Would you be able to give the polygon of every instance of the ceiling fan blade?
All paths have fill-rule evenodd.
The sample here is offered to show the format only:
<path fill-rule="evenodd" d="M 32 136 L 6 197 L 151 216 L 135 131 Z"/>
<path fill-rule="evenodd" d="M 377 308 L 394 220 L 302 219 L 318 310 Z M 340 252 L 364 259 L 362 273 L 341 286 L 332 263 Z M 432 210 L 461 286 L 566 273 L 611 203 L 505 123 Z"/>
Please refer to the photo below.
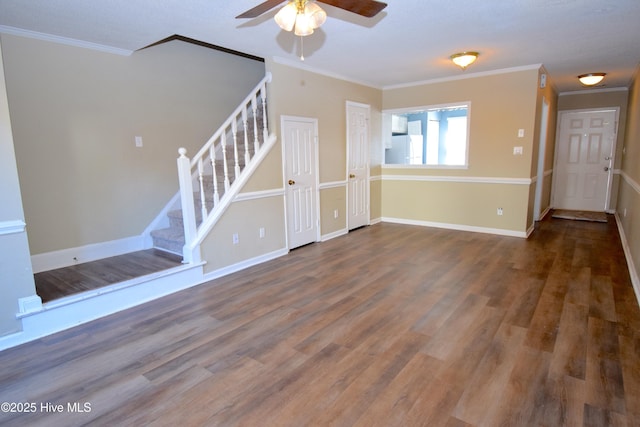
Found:
<path fill-rule="evenodd" d="M 246 11 L 236 17 L 236 19 L 241 18 L 239 19 L 246 18 L 253 18 L 257 17 L 275 7 L 285 0 L 267 0 L 253 8 Z"/>
<path fill-rule="evenodd" d="M 385 3 L 373 0 L 316 0 L 319 2 L 340 8 L 359 15 L 370 18 L 375 16 L 388 5 Z"/>

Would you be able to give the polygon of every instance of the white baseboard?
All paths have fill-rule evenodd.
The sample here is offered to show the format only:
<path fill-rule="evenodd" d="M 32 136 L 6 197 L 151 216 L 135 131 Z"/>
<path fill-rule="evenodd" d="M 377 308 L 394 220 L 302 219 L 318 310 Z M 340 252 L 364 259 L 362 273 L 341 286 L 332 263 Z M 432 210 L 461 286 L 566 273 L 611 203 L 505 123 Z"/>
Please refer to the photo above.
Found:
<path fill-rule="evenodd" d="M 19 311 L 18 316 L 19 317 L 29 313 L 40 311 L 42 310 L 42 300 L 40 296 L 36 295 L 32 295 L 32 296 L 20 298 L 18 300 Z"/>
<path fill-rule="evenodd" d="M 86 323 L 91 321 L 203 283 L 202 264 L 192 264 L 183 266 L 124 282 L 45 303 L 37 310 L 34 306 L 32 311 L 21 313 L 17 316 L 22 322 L 22 332 L 0 337 L 0 351 L 12 347 Z"/>
<path fill-rule="evenodd" d="M 242 261 L 238 263 L 215 270 L 204 275 L 205 281 L 210 281 L 242 270 L 254 266 L 280 257 L 288 254 L 289 250 L 286 247 L 278 250 L 256 257 Z"/>
<path fill-rule="evenodd" d="M 320 241 L 323 242 L 330 240 L 334 238 L 342 236 L 346 234 L 348 234 L 349 230 L 345 228 L 334 232 L 322 235 Z"/>
<path fill-rule="evenodd" d="M 633 288 L 639 305 L 640 305 L 640 279 L 634 263 L 630 248 L 628 242 L 626 238 L 625 231 L 622 225 L 619 215 L 616 212 L 615 216 L 616 222 L 618 229 L 626 260 Z"/>
<path fill-rule="evenodd" d="M 145 239 L 143 235 L 93 244 L 33 255 L 31 257 L 33 272 L 36 273 L 69 266 L 81 263 L 93 261 L 100 259 L 145 249 Z"/>
<path fill-rule="evenodd" d="M 445 223 L 425 221 L 413 220 L 401 218 L 382 217 L 382 222 L 396 223 L 398 224 L 415 225 L 428 227 L 439 228 L 461 231 L 477 232 L 479 233 L 499 235 L 512 237 L 527 238 L 528 236 L 527 232 L 523 232 L 504 229 L 481 227 L 466 225 Z"/>

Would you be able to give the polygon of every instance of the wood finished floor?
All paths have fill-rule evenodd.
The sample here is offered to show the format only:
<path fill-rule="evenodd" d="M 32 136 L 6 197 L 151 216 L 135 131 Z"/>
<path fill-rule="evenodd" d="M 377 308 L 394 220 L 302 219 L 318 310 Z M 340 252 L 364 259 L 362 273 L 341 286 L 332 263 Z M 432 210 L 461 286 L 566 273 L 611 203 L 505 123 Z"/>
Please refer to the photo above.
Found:
<path fill-rule="evenodd" d="M 279 259 L 22 346 L 0 352 L 0 399 L 4 402 L 36 402 L 39 408 L 35 414 L 0 414 L 0 424 L 12 426 L 132 425 L 201 426 L 640 426 L 640 311 L 631 284 L 615 224 L 610 216 L 608 224 L 551 219 L 541 222 L 529 240 L 383 223 L 367 227 L 327 242 L 303 247 Z M 71 402 L 90 403 L 90 413 L 41 413 L 40 403 L 65 404 Z"/>
<path fill-rule="evenodd" d="M 154 273 L 181 265 L 182 257 L 156 249 L 149 249 L 71 266 L 42 272 L 34 274 L 36 289 L 38 294 L 45 303 L 53 300 L 136 278 L 148 274 Z"/>

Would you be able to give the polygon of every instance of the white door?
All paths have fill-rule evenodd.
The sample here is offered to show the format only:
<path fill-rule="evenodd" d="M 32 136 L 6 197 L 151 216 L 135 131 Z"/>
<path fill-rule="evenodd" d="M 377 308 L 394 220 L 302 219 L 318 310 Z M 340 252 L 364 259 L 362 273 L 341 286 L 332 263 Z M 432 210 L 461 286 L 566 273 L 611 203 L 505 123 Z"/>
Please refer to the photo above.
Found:
<path fill-rule="evenodd" d="M 557 142 L 556 155 L 556 165 L 553 182 L 554 188 L 553 204 L 555 208 L 564 209 L 594 211 L 604 211 L 608 209 L 609 196 L 612 174 L 613 157 L 616 129 L 616 109 L 592 111 L 568 111 L 560 114 L 559 134 Z"/>
<path fill-rule="evenodd" d="M 314 119 L 294 117 L 282 117 L 281 121 L 284 167 L 285 194 L 287 213 L 287 236 L 289 250 L 318 240 L 317 199 L 316 151 L 317 147 L 317 121 Z"/>
<path fill-rule="evenodd" d="M 347 163 L 348 185 L 347 193 L 348 205 L 348 229 L 351 230 L 369 224 L 369 128 L 370 106 L 362 104 L 347 102 Z"/>

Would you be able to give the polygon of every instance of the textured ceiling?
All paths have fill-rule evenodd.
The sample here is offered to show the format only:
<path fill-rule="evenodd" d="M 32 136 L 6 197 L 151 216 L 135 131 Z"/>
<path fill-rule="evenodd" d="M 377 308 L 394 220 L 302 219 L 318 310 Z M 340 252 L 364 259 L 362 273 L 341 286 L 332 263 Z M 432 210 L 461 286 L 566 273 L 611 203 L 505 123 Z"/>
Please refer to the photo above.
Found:
<path fill-rule="evenodd" d="M 388 7 L 373 19 L 363 18 L 330 6 L 321 5 L 329 14 L 326 23 L 312 35 L 304 38 L 304 63 L 299 62 L 300 38 L 279 29 L 272 19 L 277 9 L 251 20 L 236 20 L 235 16 L 256 5 L 263 0 L 0 0 L 0 32 L 21 34 L 22 30 L 83 41 L 128 51 L 133 51 L 175 34 L 184 36 L 264 58 L 272 58 L 381 88 L 421 81 L 457 77 L 463 73 L 447 59 L 451 54 L 469 49 L 481 52 L 478 61 L 463 72 L 469 74 L 540 64 L 546 68 L 552 81 L 560 92 L 583 90 L 575 76 L 589 72 L 607 72 L 604 88 L 627 87 L 640 61 L 640 0 L 459 0 L 446 2 L 426 0 L 386 0 Z"/>

